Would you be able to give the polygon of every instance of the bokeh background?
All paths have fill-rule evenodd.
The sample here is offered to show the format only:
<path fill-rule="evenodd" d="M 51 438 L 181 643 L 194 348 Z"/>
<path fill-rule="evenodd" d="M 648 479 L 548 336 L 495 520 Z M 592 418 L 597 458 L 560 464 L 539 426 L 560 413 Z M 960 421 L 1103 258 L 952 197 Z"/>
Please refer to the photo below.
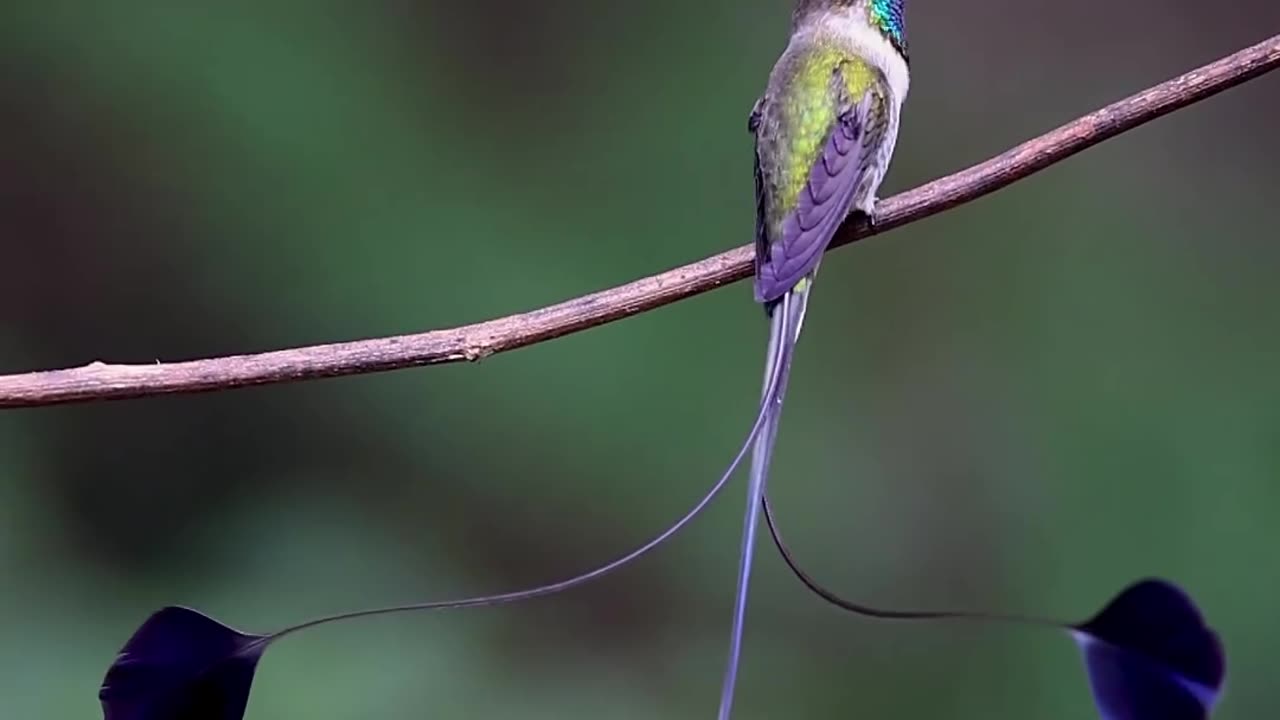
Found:
<path fill-rule="evenodd" d="M 0 372 L 114 361 L 166 361 L 418 331 L 518 312 L 653 273 L 750 241 L 753 209 L 746 115 L 785 39 L 790 5 L 782 0 L 282 3 L 5 2 L 0 14 Z M 1280 645 L 1280 387 L 1277 76 L 1263 78 L 1109 142 L 985 199 L 828 257 L 795 370 L 772 483 L 779 512 L 800 557 L 828 584 L 879 605 L 984 608 L 1080 619 L 1131 579 L 1159 573 L 1188 586 L 1226 639 L 1232 668 L 1220 718 L 1270 717 L 1280 701 L 1273 658 Z M 165 603 L 192 604 L 242 628 L 263 630 L 332 610 L 515 589 L 582 571 L 634 547 L 685 511 L 727 463 L 754 415 L 766 324 L 743 283 L 635 318 L 473 364 L 204 395 L 0 412 L 0 718 L 98 718 L 97 687 L 115 652 L 145 615 Z M 585 589 L 523 605 L 348 623 L 288 639 L 265 657 L 247 718 L 700 718 L 713 714 L 724 662 L 744 483 L 740 479 L 696 524 L 654 555 Z M 913 0 L 908 7 L 914 83 L 886 195 L 961 168 L 1090 110 L 1280 31 L 1275 0 L 1094 2 Z M 1094 718 L 1079 659 L 1064 638 L 1009 627 L 880 625 L 839 614 L 805 593 L 766 546 L 757 570 L 737 718 Z"/>

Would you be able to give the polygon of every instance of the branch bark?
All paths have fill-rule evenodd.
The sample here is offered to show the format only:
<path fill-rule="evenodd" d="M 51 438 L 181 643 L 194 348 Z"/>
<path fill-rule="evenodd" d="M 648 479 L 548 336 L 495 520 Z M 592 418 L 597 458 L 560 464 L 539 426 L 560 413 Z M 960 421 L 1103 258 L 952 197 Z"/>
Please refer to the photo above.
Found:
<path fill-rule="evenodd" d="M 0 409 L 179 393 L 194 393 L 475 360 L 601 325 L 694 296 L 750 276 L 753 248 L 747 245 L 653 276 L 540 309 L 466 326 L 406 335 L 165 364 L 127 365 L 95 362 L 83 367 L 0 376 Z M 975 166 L 879 202 L 873 228 L 857 220 L 846 221 L 831 244 L 836 248 L 938 213 L 986 195 L 1119 134 L 1280 67 L 1280 35 L 1100 109 Z"/>

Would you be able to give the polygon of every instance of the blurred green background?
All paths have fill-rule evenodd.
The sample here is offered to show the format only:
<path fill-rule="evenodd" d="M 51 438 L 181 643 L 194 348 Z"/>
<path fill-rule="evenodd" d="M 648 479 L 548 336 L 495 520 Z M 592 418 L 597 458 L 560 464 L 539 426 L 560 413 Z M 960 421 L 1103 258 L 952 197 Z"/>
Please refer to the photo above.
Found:
<path fill-rule="evenodd" d="M 165 361 L 417 331 L 522 311 L 669 268 L 750 241 L 754 210 L 746 116 L 785 40 L 790 5 L 782 0 L 282 3 L 9 3 L 0 16 L 0 373 L 95 361 Z M 1129 580 L 1158 573 L 1187 585 L 1225 637 L 1232 668 L 1220 719 L 1268 717 L 1280 700 L 1273 673 L 1280 628 L 1272 612 L 1280 590 L 1280 291 L 1276 290 L 1280 75 L 1261 79 L 1116 139 L 989 198 L 831 255 L 805 330 L 775 464 L 774 499 L 798 553 L 816 574 L 853 597 L 883 605 L 982 608 L 1083 618 Z M 767 328 L 745 282 L 649 314 L 473 364 L 205 395 L 0 412 L 0 718 L 98 718 L 97 685 L 118 648 L 149 611 L 186 603 L 254 631 L 341 609 L 514 589 L 580 572 L 632 548 L 682 513 L 730 460 L 754 412 Z M 578 591 L 513 607 L 359 621 L 288 639 L 266 655 L 247 718 L 700 718 L 713 714 L 726 647 L 743 490 L 741 478 L 688 532 L 633 567 Z M 908 7 L 914 85 L 886 195 L 958 169 L 1113 100 L 1259 40 L 1280 27 L 1275 0 L 1094 2 L 913 0 Z M 736 718 L 1094 718 L 1082 670 L 1069 641 L 1010 628 L 874 624 L 823 607 L 765 550 L 756 575 Z"/>

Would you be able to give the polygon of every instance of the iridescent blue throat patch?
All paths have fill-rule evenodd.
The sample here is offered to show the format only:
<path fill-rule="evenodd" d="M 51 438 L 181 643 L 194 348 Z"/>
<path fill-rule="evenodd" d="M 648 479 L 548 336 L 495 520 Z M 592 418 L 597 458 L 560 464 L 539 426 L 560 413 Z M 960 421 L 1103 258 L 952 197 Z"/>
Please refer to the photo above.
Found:
<path fill-rule="evenodd" d="M 896 49 L 906 58 L 908 54 L 904 18 L 904 8 L 905 0 L 872 0 L 870 7 L 870 13 L 871 19 L 889 39 Z"/>

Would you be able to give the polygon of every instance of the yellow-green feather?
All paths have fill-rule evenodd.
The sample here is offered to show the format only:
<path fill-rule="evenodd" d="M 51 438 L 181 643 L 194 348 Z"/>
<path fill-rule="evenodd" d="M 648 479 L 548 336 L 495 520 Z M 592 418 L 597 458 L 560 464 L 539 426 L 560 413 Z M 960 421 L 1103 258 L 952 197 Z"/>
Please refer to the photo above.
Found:
<path fill-rule="evenodd" d="M 780 155 L 771 195 L 770 220 L 775 230 L 788 211 L 794 208 L 837 118 L 840 99 L 833 90 L 833 73 L 839 67 L 849 98 L 858 99 L 880 82 L 880 76 L 874 67 L 857 57 L 831 46 L 818 45 L 797 54 L 780 70 L 789 75 L 778 86 L 782 92 L 774 99 L 778 104 L 778 119 L 783 126 L 780 136 L 787 139 L 784 146 L 778 148 Z"/>

